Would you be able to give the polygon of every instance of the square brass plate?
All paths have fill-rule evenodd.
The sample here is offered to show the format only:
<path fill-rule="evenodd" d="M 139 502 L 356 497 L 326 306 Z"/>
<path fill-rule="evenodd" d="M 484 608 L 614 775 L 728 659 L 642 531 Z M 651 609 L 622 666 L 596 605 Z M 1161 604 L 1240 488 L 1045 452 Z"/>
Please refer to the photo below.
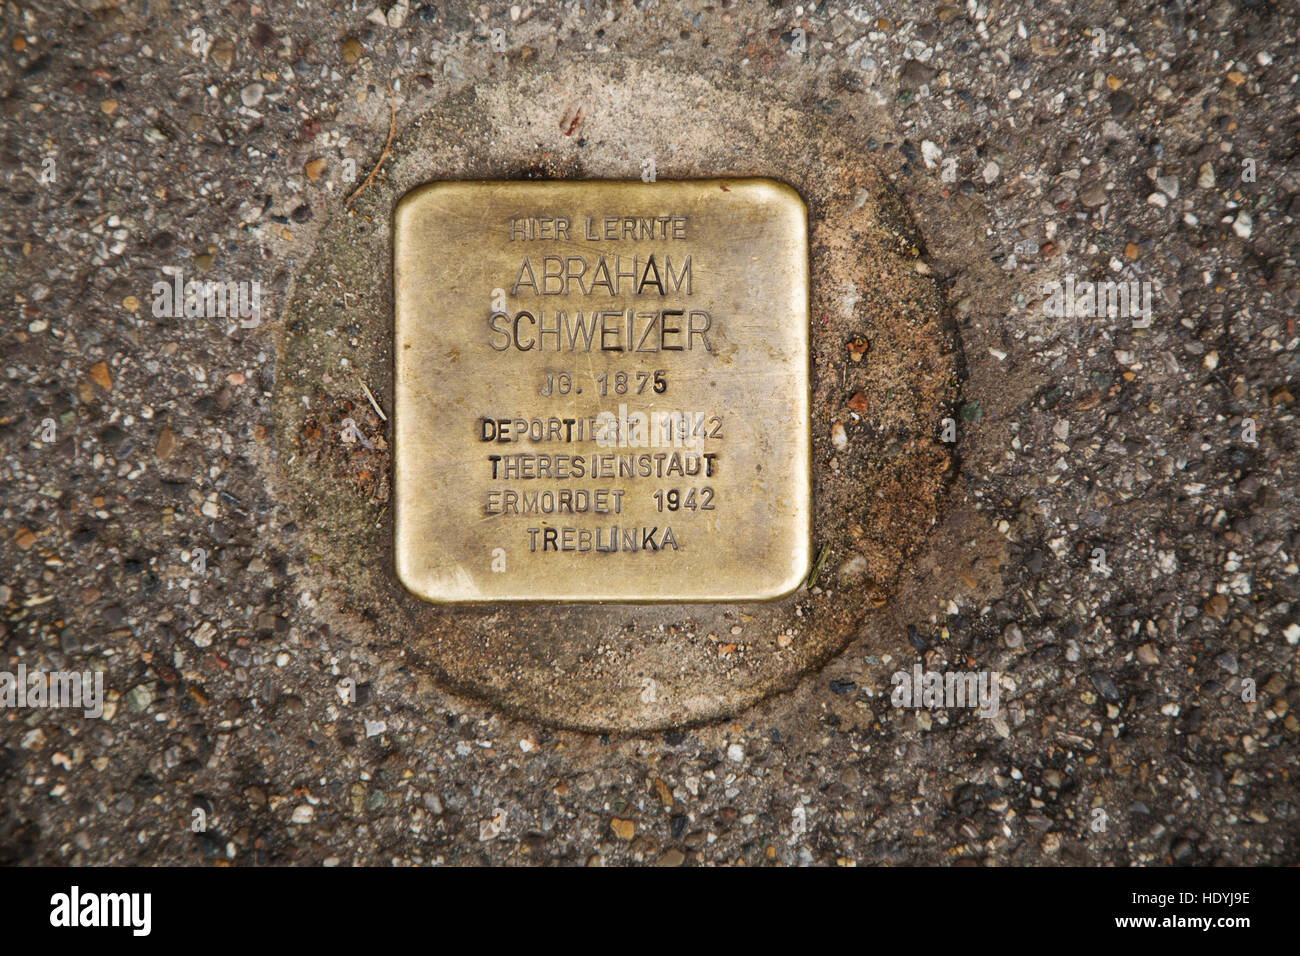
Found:
<path fill-rule="evenodd" d="M 417 595 L 434 602 L 673 602 L 762 600 L 790 594 L 808 572 L 810 555 L 808 239 L 806 207 L 795 191 L 775 181 L 752 179 L 672 182 L 448 182 L 419 187 L 400 200 L 394 218 L 396 568 L 401 581 Z"/>

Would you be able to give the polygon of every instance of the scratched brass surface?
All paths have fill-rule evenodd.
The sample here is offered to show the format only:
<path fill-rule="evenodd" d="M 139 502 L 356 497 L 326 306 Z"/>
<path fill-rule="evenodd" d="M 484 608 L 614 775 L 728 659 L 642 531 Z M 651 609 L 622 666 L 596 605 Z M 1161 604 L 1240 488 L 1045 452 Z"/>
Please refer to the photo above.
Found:
<path fill-rule="evenodd" d="M 763 600 L 790 594 L 809 571 L 811 507 L 808 366 L 808 253 L 806 208 L 796 192 L 776 181 L 753 179 L 670 182 L 439 182 L 413 190 L 398 203 L 394 223 L 395 337 L 395 557 L 398 576 L 413 593 L 434 602 L 675 602 Z"/>

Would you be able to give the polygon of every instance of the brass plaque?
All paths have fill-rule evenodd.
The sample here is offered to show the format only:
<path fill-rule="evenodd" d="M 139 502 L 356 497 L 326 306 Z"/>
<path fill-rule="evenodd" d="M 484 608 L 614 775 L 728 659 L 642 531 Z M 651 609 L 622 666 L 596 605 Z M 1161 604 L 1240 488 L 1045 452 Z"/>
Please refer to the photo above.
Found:
<path fill-rule="evenodd" d="M 420 187 L 402 198 L 395 212 L 395 548 L 398 577 L 416 595 L 434 602 L 672 602 L 764 600 L 790 594 L 809 571 L 811 508 L 807 209 L 794 189 L 767 179 L 668 182 L 446 182 Z"/>

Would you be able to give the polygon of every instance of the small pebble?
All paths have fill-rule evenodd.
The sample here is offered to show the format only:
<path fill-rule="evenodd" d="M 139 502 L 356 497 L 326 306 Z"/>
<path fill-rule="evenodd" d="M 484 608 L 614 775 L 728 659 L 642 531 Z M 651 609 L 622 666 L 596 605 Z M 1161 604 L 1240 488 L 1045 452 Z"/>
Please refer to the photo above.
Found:
<path fill-rule="evenodd" d="M 848 439 L 847 432 L 843 423 L 837 421 L 832 425 L 831 432 L 831 438 L 834 448 L 839 451 L 844 451 L 848 446 Z"/>

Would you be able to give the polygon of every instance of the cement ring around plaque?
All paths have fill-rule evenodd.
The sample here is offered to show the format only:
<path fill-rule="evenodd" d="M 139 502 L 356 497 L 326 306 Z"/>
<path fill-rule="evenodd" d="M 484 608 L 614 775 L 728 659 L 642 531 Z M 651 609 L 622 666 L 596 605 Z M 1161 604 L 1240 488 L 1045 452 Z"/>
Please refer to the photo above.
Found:
<path fill-rule="evenodd" d="M 391 655 L 450 691 L 472 696 L 514 715 L 574 730 L 635 733 L 689 726 L 734 714 L 791 686 L 871 628 L 940 514 L 956 469 L 944 419 L 954 419 L 963 365 L 959 341 L 939 286 L 924 265 L 923 241 L 888 178 L 850 131 L 772 100 L 760 86 L 721 89 L 659 63 L 578 58 L 459 92 L 425 111 L 399 131 L 382 177 L 358 195 L 350 214 L 339 203 L 292 283 L 278 331 L 274 402 L 279 490 L 291 503 L 313 553 L 311 572 L 336 621 L 359 630 L 377 655 Z M 741 441 L 685 449 L 745 466 L 702 509 L 700 460 L 678 459 L 682 474 L 591 478 L 588 461 L 609 454 L 618 463 L 629 426 L 577 443 L 549 421 L 617 415 L 619 369 L 642 408 L 686 412 L 668 430 L 697 427 L 696 411 L 738 423 Z M 605 491 L 604 513 L 492 513 L 505 506 L 504 491 Z M 611 553 L 577 531 L 614 526 L 613 492 L 621 490 L 635 528 L 654 527 L 658 549 Z M 577 311 L 600 284 L 594 349 L 531 353 L 538 310 L 548 346 L 573 334 Z M 801 325 L 797 230 L 806 206 L 806 329 Z M 658 258 L 652 272 L 613 255 L 674 254 L 671 282 Z M 648 509 L 670 507 L 679 551 L 663 548 L 662 527 Z M 555 478 L 559 454 L 583 456 L 583 478 Z M 724 344 L 754 387 L 728 386 Z M 580 136 L 559 121 L 571 102 L 585 103 Z M 489 455 L 514 455 L 513 471 L 490 478 Z M 679 558 L 695 542 L 684 574 L 655 560 Z M 764 461 L 780 463 L 772 482 L 754 479 Z M 749 278 L 722 281 L 751 253 Z M 597 273 L 602 241 L 613 251 Z"/>

